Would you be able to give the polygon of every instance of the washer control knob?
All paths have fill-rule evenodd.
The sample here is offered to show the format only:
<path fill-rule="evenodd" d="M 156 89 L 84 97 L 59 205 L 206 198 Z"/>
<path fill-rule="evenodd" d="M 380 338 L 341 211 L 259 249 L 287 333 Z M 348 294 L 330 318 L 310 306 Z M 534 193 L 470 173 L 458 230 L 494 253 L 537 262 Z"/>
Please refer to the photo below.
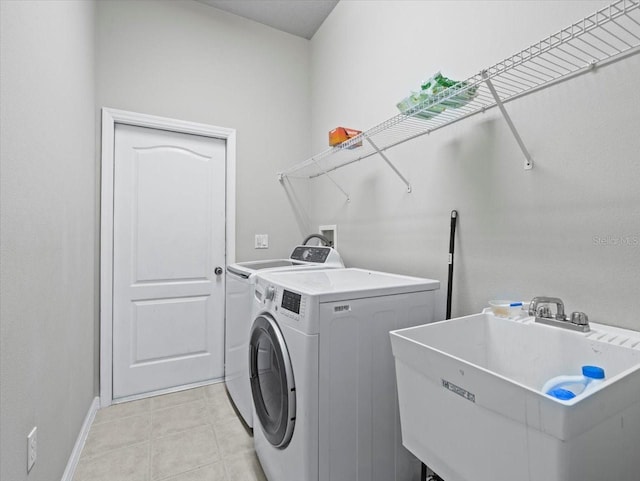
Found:
<path fill-rule="evenodd" d="M 272 286 L 268 286 L 265 293 L 265 300 L 269 301 L 273 301 L 275 298 L 276 293 L 276 289 L 275 287 L 271 285 Z"/>

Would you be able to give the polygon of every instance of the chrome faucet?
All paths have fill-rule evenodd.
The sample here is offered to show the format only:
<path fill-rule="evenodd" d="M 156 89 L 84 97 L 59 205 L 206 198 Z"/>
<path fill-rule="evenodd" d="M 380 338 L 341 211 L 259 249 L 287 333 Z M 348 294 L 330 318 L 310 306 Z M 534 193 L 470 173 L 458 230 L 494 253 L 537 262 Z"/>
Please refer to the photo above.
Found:
<path fill-rule="evenodd" d="M 529 306 L 529 315 L 533 315 L 537 316 L 540 314 L 546 314 L 539 317 L 551 318 L 550 312 L 542 308 L 538 309 L 540 304 L 556 304 L 556 314 L 555 319 L 563 321 L 567 320 L 564 311 L 564 303 L 560 298 L 539 296 L 541 297 L 534 297 L 531 302 Z M 544 311 L 539 313 L 539 310 Z"/>
<path fill-rule="evenodd" d="M 586 332 L 590 331 L 588 316 L 582 312 L 573 312 L 569 320 L 564 311 L 564 303 L 560 298 L 540 296 L 533 298 L 529 305 L 529 316 L 535 316 L 535 322 L 541 323 L 558 327 L 561 327 L 582 332 Z M 556 313 L 554 317 L 551 310 L 546 304 L 556 304 Z"/>

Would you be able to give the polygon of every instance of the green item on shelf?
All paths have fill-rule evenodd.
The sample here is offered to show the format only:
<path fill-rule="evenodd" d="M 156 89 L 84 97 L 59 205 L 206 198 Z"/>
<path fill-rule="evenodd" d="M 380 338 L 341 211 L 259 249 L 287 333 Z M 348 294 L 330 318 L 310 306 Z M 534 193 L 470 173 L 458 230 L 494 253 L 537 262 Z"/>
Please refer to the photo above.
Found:
<path fill-rule="evenodd" d="M 440 71 L 421 83 L 421 92 L 413 92 L 397 104 L 397 108 L 404 114 L 427 119 L 432 118 L 448 108 L 458 108 L 464 106 L 474 98 L 477 94 L 477 86 L 469 86 L 467 82 L 452 80 L 442 75 Z M 418 106 L 431 103 L 434 104 L 414 112 Z M 453 91 L 447 93 L 447 89 L 453 89 Z M 441 100 L 438 97 L 446 97 Z M 458 93 L 453 93 L 458 89 Z"/>
<path fill-rule="evenodd" d="M 423 92 L 427 92 L 430 96 L 443 95 L 449 98 L 441 100 L 440 104 L 452 108 L 458 108 L 466 104 L 474 98 L 477 94 L 477 86 L 473 86 L 469 87 L 468 83 L 463 81 L 456 81 L 442 75 L 441 72 L 438 72 L 422 83 L 421 88 Z M 453 92 L 444 92 L 448 89 L 460 90 L 454 95 L 448 95 Z"/>
<path fill-rule="evenodd" d="M 403 113 L 413 114 L 414 115 L 425 119 L 429 119 L 445 110 L 446 107 L 442 105 L 434 105 L 427 108 L 416 113 L 407 113 L 412 109 L 418 106 L 429 99 L 429 95 L 422 91 L 420 92 L 413 92 L 407 97 L 397 104 L 397 108 Z"/>

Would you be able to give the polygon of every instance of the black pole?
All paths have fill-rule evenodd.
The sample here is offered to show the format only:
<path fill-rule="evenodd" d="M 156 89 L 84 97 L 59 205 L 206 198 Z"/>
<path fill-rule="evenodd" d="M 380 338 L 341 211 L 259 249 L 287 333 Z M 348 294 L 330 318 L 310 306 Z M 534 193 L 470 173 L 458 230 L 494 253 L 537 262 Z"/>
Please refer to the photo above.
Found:
<path fill-rule="evenodd" d="M 446 311 L 446 319 L 451 319 L 451 307 L 452 295 L 454 258 L 455 234 L 458 214 L 456 210 L 451 211 L 450 233 L 449 254 L 449 258 L 448 262 L 449 266 L 448 273 L 448 283 Z M 427 481 L 427 466 L 423 463 L 421 463 L 421 481 Z M 441 479 L 438 476 L 437 479 Z"/>
<path fill-rule="evenodd" d="M 457 221 L 458 214 L 456 210 L 452 210 L 451 213 L 450 234 L 449 253 L 449 257 L 448 264 L 449 262 L 448 277 L 447 304 L 446 307 L 446 319 L 451 319 L 452 287 L 453 289 L 453 279 L 454 257 L 455 237 L 455 233 Z"/>

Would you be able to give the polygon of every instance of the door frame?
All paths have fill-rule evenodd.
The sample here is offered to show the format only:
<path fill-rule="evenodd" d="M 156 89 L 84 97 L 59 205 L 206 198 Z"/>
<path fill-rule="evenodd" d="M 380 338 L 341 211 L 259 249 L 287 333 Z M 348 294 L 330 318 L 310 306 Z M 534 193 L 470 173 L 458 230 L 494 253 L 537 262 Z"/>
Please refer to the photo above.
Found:
<path fill-rule="evenodd" d="M 101 408 L 112 404 L 113 399 L 112 370 L 113 353 L 112 349 L 113 335 L 113 246 L 114 158 L 115 128 L 116 124 L 123 124 L 222 139 L 226 141 L 225 222 L 225 261 L 227 265 L 235 262 L 235 223 L 236 205 L 235 196 L 236 174 L 236 130 L 204 124 L 102 107 L 101 174 L 100 237 L 100 346 L 99 387 Z"/>

